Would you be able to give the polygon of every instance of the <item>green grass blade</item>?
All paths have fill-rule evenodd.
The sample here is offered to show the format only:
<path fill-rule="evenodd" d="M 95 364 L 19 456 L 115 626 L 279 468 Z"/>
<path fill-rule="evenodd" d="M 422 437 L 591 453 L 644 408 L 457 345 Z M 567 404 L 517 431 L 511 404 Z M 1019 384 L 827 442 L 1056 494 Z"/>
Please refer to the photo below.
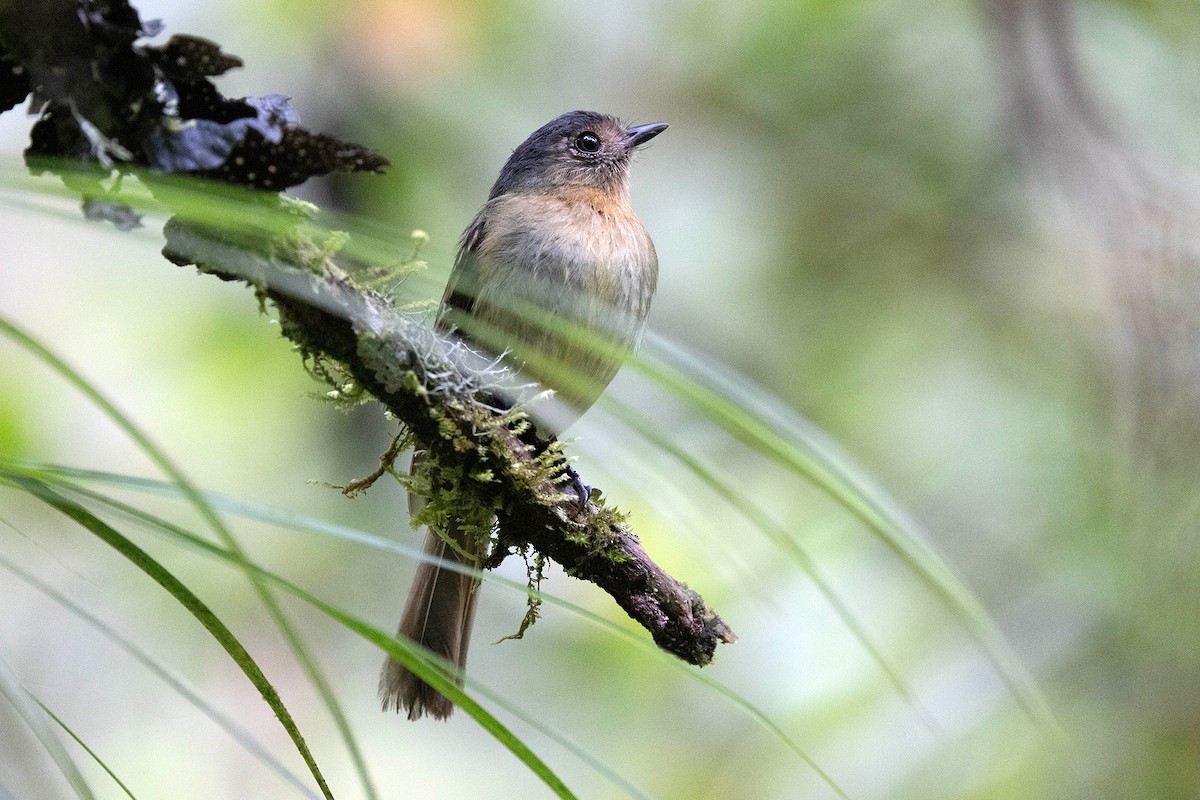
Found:
<path fill-rule="evenodd" d="M 661 663 L 718 692 L 803 761 L 839 796 L 845 798 L 847 794 L 830 775 L 777 723 L 764 711 L 735 690 L 665 653 L 644 636 L 580 606 L 552 595 L 530 589 L 527 585 L 490 572 L 480 572 L 454 562 L 442 562 L 419 550 L 360 531 L 320 520 L 231 498 L 218 494 L 210 494 L 205 497 L 215 507 L 229 514 L 299 532 L 326 536 L 404 555 L 412 559 L 436 563 L 447 569 L 473 575 L 511 590 L 545 601 L 580 617 L 594 626 L 618 637 L 647 654 L 659 659 Z M 186 531 L 113 499 L 62 481 L 64 477 L 96 482 L 113 487 L 161 496 L 179 498 L 177 486 L 157 480 L 121 475 L 99 471 L 59 467 L 37 468 L 36 473 L 65 491 L 77 492 L 159 530 L 169 533 L 193 547 L 226 560 L 231 557 L 216 546 Z"/>
<path fill-rule="evenodd" d="M 516 705 L 500 697 L 485 686 L 466 677 L 467 685 L 516 717 L 553 740 L 632 797 L 645 798 L 644 794 L 614 770 L 560 732 L 553 730 L 527 714 Z M 110 497 L 96 493 L 73 484 L 59 482 L 52 477 L 51 481 L 59 490 L 78 495 L 99 503 L 131 520 L 159 533 L 166 533 L 192 547 L 200 546 L 204 553 L 215 554 L 212 543 L 207 543 L 189 531 L 139 509 Z M 179 493 L 169 491 L 173 486 L 159 482 L 152 483 L 167 490 L 163 494 L 177 498 Z M 528 590 L 528 586 L 512 581 L 506 581 L 513 589 Z M 226 551 L 221 551 L 223 561 L 228 561 L 233 557 Z M 278 520 L 266 517 L 255 519 L 278 524 Z M 426 556 L 423 552 L 413 551 L 414 557 Z M 0 555 L 0 565 L 8 566 L 7 562 Z M 36 471 L 30 471 L 31 475 L 41 477 Z M 446 562 L 458 567 L 457 562 Z"/>
<path fill-rule="evenodd" d="M 172 673 L 156 659 L 96 616 L 33 575 L 0 555 L 0 565 L 90 625 L 129 654 L 185 699 L 208 717 L 249 753 L 291 785 L 308 797 L 316 799 L 317 795 L 293 771 L 289 769 L 256 740 L 250 731 L 222 713 Z"/>
<path fill-rule="evenodd" d="M 599 759 L 586 748 L 559 731 L 545 724 L 522 710 L 520 706 L 508 700 L 481 683 L 465 675 L 465 684 L 478 694 L 486 698 L 524 723 L 550 739 L 589 766 L 598 774 L 623 791 L 627 796 L 640 800 L 650 800 L 648 796 L 618 772 Z"/>
<path fill-rule="evenodd" d="M 899 671 L 891 665 L 880 649 L 850 609 L 820 572 L 814 560 L 807 550 L 789 531 L 774 521 L 749 497 L 724 480 L 676 443 L 636 409 L 613 398 L 607 398 L 602 401 L 614 410 L 616 415 L 629 428 L 662 451 L 669 454 L 774 543 L 785 550 L 808 576 L 845 625 L 877 664 L 895 689 L 922 717 L 928 719 L 928 713 L 919 703 L 909 683 Z"/>
<path fill-rule="evenodd" d="M 97 618 L 54 589 L 0 555 L 0 566 L 5 568 L 91 624 L 144 664 L 216 721 L 245 747 L 307 794 L 316 797 L 299 780 L 268 753 L 253 742 L 251 734 L 220 715 L 145 653 Z M 630 796 L 642 800 L 648 800 L 647 796 L 615 770 L 595 757 L 585 748 L 527 714 L 514 704 L 468 677 L 466 683 L 474 690 L 525 723 L 552 739 Z M 199 539 L 194 534 L 117 500 L 68 484 L 55 484 L 56 488 L 71 494 L 77 494 L 99 503 L 146 527 L 187 539 L 191 545 Z M 226 550 L 226 561 L 231 558 Z"/>
<path fill-rule="evenodd" d="M 116 550 L 166 590 L 203 625 L 229 655 L 260 693 L 277 717 L 308 767 L 324 796 L 332 800 L 332 795 L 314 758 L 293 720 L 274 688 L 245 648 L 222 621 L 189 589 L 171 573 L 138 546 L 84 508 L 55 491 L 45 483 L 25 475 L 0 472 L 0 480 L 40 500 L 76 522 Z"/>
<path fill-rule="evenodd" d="M 0 316 L 0 332 L 25 348 L 65 379 L 108 416 L 152 461 L 175 485 L 229 549 L 245 561 L 245 553 L 236 539 L 215 511 L 175 464 L 136 424 L 78 372 L 29 334 Z M 368 800 L 378 800 L 378 795 L 371 779 L 366 762 L 347 718 L 327 678 L 276 600 L 251 570 L 247 570 L 247 577 L 327 709 L 346 747 Z"/>
<path fill-rule="evenodd" d="M 497 719 L 459 688 L 455 680 L 455 671 L 452 666 L 412 643 L 400 641 L 314 596 L 292 583 L 249 562 L 217 545 L 160 520 L 154 521 L 165 530 L 184 536 L 194 545 L 232 565 L 254 570 L 261 579 L 306 602 L 382 649 L 455 703 L 516 756 L 561 798 L 574 798 L 573 794 L 549 767 Z M 5 469 L 0 472 L 0 479 L 25 490 L 89 528 L 93 524 L 100 527 L 94 531 L 106 541 L 114 534 L 130 548 L 144 556 L 144 552 L 82 507 L 66 498 L 28 472 Z M 150 514 L 140 514 L 145 519 L 154 520 Z"/>
<path fill-rule="evenodd" d="M 19 683 L 10 666 L 4 658 L 0 657 L 0 694 L 6 698 L 20 717 L 30 729 L 59 769 L 80 800 L 95 800 L 95 796 L 78 767 L 64 748 L 62 743 L 47 723 L 45 716 L 36 706 L 37 702 Z"/>
<path fill-rule="evenodd" d="M 749 401 L 748 381 L 742 378 L 730 379 L 726 370 L 683 353 L 682 349 L 650 335 L 641 356 L 628 360 L 629 368 L 656 383 L 755 452 L 808 481 L 857 519 L 937 596 L 977 642 L 1028 717 L 1050 730 L 1056 726 L 1043 698 L 978 601 L 932 550 L 926 547 L 910 525 L 861 480 L 856 480 L 855 470 L 841 468 L 851 460 L 831 446 L 817 447 L 813 437 L 798 437 L 777 429 L 778 415 L 763 414 L 761 400 Z M 610 355 L 615 345 L 597 332 L 553 314 L 530 300 L 513 301 L 506 309 L 536 328 L 551 331 L 583 349 Z M 535 348 L 518 349 L 522 361 L 542 375 L 552 375 L 557 385 L 587 384 L 587 377 L 573 366 Z M 510 338 L 494 324 L 470 317 L 454 320 L 480 342 L 502 345 Z M 892 669 L 880 662 L 900 689 Z M 759 398 L 770 395 L 756 387 Z M 911 691 L 901 688 L 902 693 L 911 699 Z"/>
<path fill-rule="evenodd" d="M 725 369 L 686 353 L 656 337 L 647 342 L 646 354 L 632 362 L 634 369 L 664 387 L 737 440 L 816 486 L 861 522 L 944 603 L 976 641 L 1027 715 L 1040 725 L 1052 731 L 1058 726 L 1043 697 L 980 603 L 933 551 L 924 545 L 911 524 L 878 498 L 882 495 L 861 478 L 861 471 L 849 466 L 853 461 L 830 443 L 784 423 L 781 413 L 763 414 L 763 402 L 754 398 L 756 391 L 768 396 L 764 389 L 753 389 L 743 376 L 731 377 Z"/>
<path fill-rule="evenodd" d="M 453 669 L 448 663 L 425 654 L 421 649 L 384 632 L 325 602 L 279 577 L 264 573 L 273 582 L 308 603 L 383 650 L 459 707 L 509 750 L 550 788 L 560 798 L 575 798 L 573 794 L 539 757 L 504 725 L 462 690 L 453 679 Z"/>
<path fill-rule="evenodd" d="M 31 697 L 44 712 L 48 716 L 82 748 L 112 779 L 125 793 L 132 800 L 136 800 L 135 796 L 125 783 L 115 773 L 69 726 L 41 701 L 31 695 Z"/>

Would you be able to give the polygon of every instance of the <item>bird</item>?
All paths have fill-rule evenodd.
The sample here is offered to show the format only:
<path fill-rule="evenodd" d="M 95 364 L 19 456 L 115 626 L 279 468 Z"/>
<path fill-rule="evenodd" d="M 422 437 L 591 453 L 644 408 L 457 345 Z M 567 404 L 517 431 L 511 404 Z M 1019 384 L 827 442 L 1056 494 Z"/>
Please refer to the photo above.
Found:
<path fill-rule="evenodd" d="M 669 127 L 665 122 L 628 126 L 609 114 L 577 110 L 558 116 L 529 135 L 508 157 L 484 205 L 463 234 L 435 324 L 478 350 L 504 360 L 521 376 L 553 391 L 558 412 L 536 420 L 540 431 L 555 436 L 594 403 L 638 342 L 649 313 L 658 278 L 658 258 L 650 236 L 631 206 L 629 170 L 635 152 Z M 480 580 L 421 560 L 414 576 L 397 635 L 422 645 L 461 669 L 465 666 Z M 454 709 L 451 701 L 389 656 L 380 677 L 379 693 L 384 711 L 406 712 L 409 719 L 446 719 Z M 427 531 L 423 552 L 435 558 L 477 568 L 486 553 L 486 539 L 460 529 L 452 518 L 444 531 Z M 410 493 L 410 511 L 419 511 L 424 499 Z M 414 468 L 426 454 L 418 447 L 414 455 Z M 571 329 L 591 336 L 582 341 Z"/>

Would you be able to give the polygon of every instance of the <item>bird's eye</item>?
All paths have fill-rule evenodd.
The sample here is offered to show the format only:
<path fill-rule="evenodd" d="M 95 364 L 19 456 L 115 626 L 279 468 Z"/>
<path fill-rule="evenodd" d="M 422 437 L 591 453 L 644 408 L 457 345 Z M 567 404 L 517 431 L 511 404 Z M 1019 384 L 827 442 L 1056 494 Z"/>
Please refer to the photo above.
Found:
<path fill-rule="evenodd" d="M 599 137 L 594 133 L 590 131 L 584 131 L 577 136 L 575 140 L 575 147 L 580 151 L 584 153 L 596 153 L 601 148 L 601 142 Z"/>

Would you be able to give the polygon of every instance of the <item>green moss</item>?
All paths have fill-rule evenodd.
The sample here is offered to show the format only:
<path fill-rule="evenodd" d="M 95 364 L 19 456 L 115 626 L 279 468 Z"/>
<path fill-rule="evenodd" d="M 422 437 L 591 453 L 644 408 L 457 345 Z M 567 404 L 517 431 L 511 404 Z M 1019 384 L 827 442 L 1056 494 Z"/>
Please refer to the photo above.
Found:
<path fill-rule="evenodd" d="M 410 253 L 400 261 L 384 265 L 373 265 L 358 267 L 351 275 L 356 284 L 376 292 L 392 301 L 396 299 L 395 294 L 405 277 L 415 272 L 427 269 L 428 265 L 420 256 L 423 249 L 430 241 L 429 235 L 422 230 L 415 230 L 409 235 L 412 246 Z M 438 301 L 430 300 L 410 303 L 397 309 L 402 312 L 423 312 L 435 308 L 439 305 Z"/>
<path fill-rule="evenodd" d="M 459 463 L 449 463 L 437 458 L 423 457 L 413 459 L 413 471 L 410 477 L 409 490 L 427 498 L 424 506 L 412 519 L 413 526 L 426 525 L 445 540 L 448 546 L 467 559 L 474 560 L 478 553 L 486 552 L 491 543 L 495 517 L 500 506 L 500 496 L 493 492 L 488 496 L 479 490 L 480 482 Z M 444 535 L 447 530 L 453 530 L 475 546 L 464 547 L 452 537 Z"/>
<path fill-rule="evenodd" d="M 310 355 L 303 359 L 305 370 L 313 377 L 330 387 L 330 391 L 320 396 L 321 400 L 331 405 L 340 411 L 347 412 L 374 399 L 372 395 L 352 376 L 348 367 L 341 362 L 319 353 Z"/>
<path fill-rule="evenodd" d="M 528 628 L 536 622 L 539 616 L 542 603 L 540 592 L 540 587 L 545 575 L 545 571 L 548 561 L 543 555 L 529 547 L 523 548 L 520 554 L 525 559 L 527 574 L 527 585 L 530 592 L 527 603 L 527 610 L 516 632 L 502 638 L 496 642 L 521 639 Z"/>

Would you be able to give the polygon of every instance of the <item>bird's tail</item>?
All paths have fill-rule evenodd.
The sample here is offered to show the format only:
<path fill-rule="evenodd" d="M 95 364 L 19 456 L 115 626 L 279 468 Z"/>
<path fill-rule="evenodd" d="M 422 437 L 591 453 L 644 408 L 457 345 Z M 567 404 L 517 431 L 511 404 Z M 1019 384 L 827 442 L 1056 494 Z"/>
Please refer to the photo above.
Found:
<path fill-rule="evenodd" d="M 478 593 L 479 579 L 422 561 L 418 566 L 399 626 L 398 635 L 418 643 L 461 668 L 465 667 Z M 451 701 L 389 656 L 384 665 L 380 679 L 379 692 L 384 710 L 405 711 L 409 719 L 415 720 L 426 714 L 438 719 L 446 719 L 454 708 Z M 482 558 L 476 536 L 462 534 L 452 528 L 446 535 L 466 551 L 467 557 L 450 547 L 442 537 L 431 531 L 427 533 L 423 552 L 438 558 L 477 568 Z"/>

